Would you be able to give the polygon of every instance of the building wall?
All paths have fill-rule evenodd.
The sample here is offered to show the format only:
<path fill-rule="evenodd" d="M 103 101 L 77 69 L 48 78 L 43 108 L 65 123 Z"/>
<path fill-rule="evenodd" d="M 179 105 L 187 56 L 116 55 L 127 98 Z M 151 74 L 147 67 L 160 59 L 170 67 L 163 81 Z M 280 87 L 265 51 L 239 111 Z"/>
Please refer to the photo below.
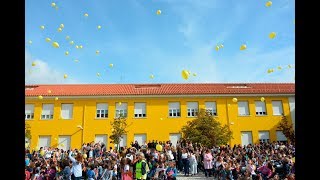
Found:
<path fill-rule="evenodd" d="M 289 97 L 288 100 L 289 98 L 290 112 L 292 121 L 294 130 L 295 130 L 295 97 Z"/>
<path fill-rule="evenodd" d="M 270 131 L 270 141 L 276 141 L 276 128 L 282 117 L 272 115 L 272 107 L 271 100 L 281 100 L 283 104 L 283 110 L 285 115 L 291 120 L 288 97 L 265 97 L 267 112 L 267 116 L 255 116 L 255 100 L 260 100 L 260 97 L 238 97 L 238 101 L 245 100 L 249 102 L 249 106 L 250 116 L 238 116 L 238 108 L 237 103 L 232 102 L 232 97 L 218 97 L 170 98 L 127 98 L 115 99 L 111 98 L 97 99 L 60 99 L 56 101 L 44 98 L 43 100 L 33 99 L 26 98 L 26 104 L 35 104 L 34 115 L 34 120 L 24 120 L 30 124 L 32 136 L 31 143 L 31 148 L 35 148 L 38 143 L 38 137 L 41 135 L 51 135 L 51 146 L 55 146 L 59 135 L 71 135 L 71 148 L 80 148 L 82 143 L 87 143 L 95 140 L 95 135 L 105 134 L 111 136 L 111 127 L 110 122 L 115 116 L 115 106 L 116 102 L 128 103 L 128 124 L 132 124 L 128 127 L 127 142 L 128 147 L 134 138 L 134 134 L 146 134 L 147 141 L 152 140 L 168 141 L 170 133 L 179 133 L 180 129 L 188 121 L 193 119 L 193 117 L 187 117 L 187 102 L 198 102 L 199 108 L 205 108 L 205 101 L 215 101 L 217 106 L 217 119 L 223 124 L 229 124 L 230 128 L 233 132 L 233 138 L 229 145 L 241 144 L 241 131 L 252 131 L 253 143 L 259 142 L 258 131 Z M 40 120 L 42 105 L 44 103 L 54 103 L 54 118 L 51 120 Z M 69 120 L 60 119 L 61 107 L 61 103 L 73 103 L 73 119 Z M 107 119 L 96 119 L 96 103 L 108 103 L 108 107 L 109 115 Z M 134 102 L 146 102 L 146 118 L 134 118 Z M 180 102 L 181 117 L 172 118 L 168 116 L 169 102 Z M 83 126 L 83 130 L 76 127 L 79 125 Z M 114 146 L 108 142 L 108 147 Z"/>

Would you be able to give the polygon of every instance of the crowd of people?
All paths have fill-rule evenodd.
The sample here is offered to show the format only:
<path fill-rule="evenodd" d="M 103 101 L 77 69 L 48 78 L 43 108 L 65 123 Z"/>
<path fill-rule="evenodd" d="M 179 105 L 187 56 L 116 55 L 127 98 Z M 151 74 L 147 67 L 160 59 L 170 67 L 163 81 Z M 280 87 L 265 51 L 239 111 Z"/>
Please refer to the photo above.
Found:
<path fill-rule="evenodd" d="M 276 142 L 270 143 L 261 143 L 244 146 L 236 145 L 232 147 L 228 146 L 205 147 L 198 143 L 193 143 L 186 140 L 179 140 L 175 146 L 169 141 L 165 142 L 150 141 L 140 145 L 136 142 L 131 144 L 131 147 L 122 147 L 118 150 L 111 147 L 107 149 L 106 144 L 92 142 L 84 145 L 79 149 L 72 149 L 65 151 L 61 149 L 50 147 L 40 147 L 40 149 L 32 150 L 26 149 L 25 160 L 25 180 L 78 180 L 82 179 L 87 180 L 131 180 L 135 179 L 140 180 L 175 180 L 179 174 L 192 177 L 200 173 L 204 174 L 206 178 L 226 180 L 258 179 L 259 180 L 277 180 L 284 179 L 291 180 L 295 179 L 295 146 L 289 143 Z"/>

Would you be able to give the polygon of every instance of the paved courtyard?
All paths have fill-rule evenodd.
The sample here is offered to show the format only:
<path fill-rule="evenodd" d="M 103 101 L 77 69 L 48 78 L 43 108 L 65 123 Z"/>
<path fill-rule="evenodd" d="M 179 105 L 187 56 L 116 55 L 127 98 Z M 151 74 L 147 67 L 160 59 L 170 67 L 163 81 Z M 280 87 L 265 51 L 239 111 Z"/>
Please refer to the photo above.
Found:
<path fill-rule="evenodd" d="M 183 174 L 179 173 L 178 172 L 177 180 L 217 180 L 212 177 L 208 178 L 204 177 L 206 176 L 201 172 L 195 176 L 184 176 Z"/>

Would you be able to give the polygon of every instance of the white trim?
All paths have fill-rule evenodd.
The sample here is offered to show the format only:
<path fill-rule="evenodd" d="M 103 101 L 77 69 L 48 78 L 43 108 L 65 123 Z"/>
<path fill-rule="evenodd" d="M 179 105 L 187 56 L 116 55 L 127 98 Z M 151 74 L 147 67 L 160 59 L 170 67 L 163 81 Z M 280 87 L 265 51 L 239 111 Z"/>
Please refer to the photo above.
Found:
<path fill-rule="evenodd" d="M 189 95 L 121 95 L 104 95 L 94 96 L 96 95 L 90 96 L 45 96 L 42 98 L 47 99 L 52 99 L 54 102 L 54 98 L 57 97 L 60 99 L 97 99 L 101 100 L 101 98 L 117 99 L 118 98 L 156 98 L 181 97 L 229 97 L 236 97 L 234 96 L 241 97 L 257 97 L 257 98 L 262 96 L 265 97 L 276 97 L 280 96 L 285 97 L 291 97 L 296 95 L 294 94 L 191 94 Z M 38 96 L 25 96 L 26 99 L 38 99 Z"/>

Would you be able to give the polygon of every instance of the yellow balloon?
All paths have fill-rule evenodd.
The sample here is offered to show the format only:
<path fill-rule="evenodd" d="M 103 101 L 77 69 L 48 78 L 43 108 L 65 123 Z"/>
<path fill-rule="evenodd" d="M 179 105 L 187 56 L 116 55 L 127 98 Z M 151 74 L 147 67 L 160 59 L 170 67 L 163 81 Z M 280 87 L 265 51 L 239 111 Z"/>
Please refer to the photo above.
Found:
<path fill-rule="evenodd" d="M 160 120 L 163 120 L 163 118 L 160 118 Z"/>
<path fill-rule="evenodd" d="M 25 148 L 28 148 L 29 147 L 29 143 L 25 143 Z"/>
<path fill-rule="evenodd" d="M 263 97 L 262 96 L 260 100 L 263 102 L 265 101 L 265 98 Z"/>
<path fill-rule="evenodd" d="M 83 47 L 84 46 L 80 45 L 79 48 L 82 49 Z"/>
<path fill-rule="evenodd" d="M 49 38 L 44 39 L 47 41 L 45 42 L 50 42 L 52 40 Z"/>
<path fill-rule="evenodd" d="M 79 46 L 78 45 L 75 46 L 78 50 Z"/>
<path fill-rule="evenodd" d="M 245 50 L 247 48 L 246 44 L 242 44 L 240 47 L 240 50 Z"/>
<path fill-rule="evenodd" d="M 217 45 L 215 48 L 216 51 L 219 51 L 220 47 Z"/>
<path fill-rule="evenodd" d="M 45 29 L 45 26 L 43 25 L 39 27 L 43 30 Z"/>
<path fill-rule="evenodd" d="M 64 74 L 64 79 L 65 79 L 69 76 L 67 74 Z"/>
<path fill-rule="evenodd" d="M 64 24 L 60 24 L 60 28 L 64 28 Z"/>
<path fill-rule="evenodd" d="M 96 50 L 96 54 L 99 54 L 101 52 L 98 50 Z"/>
<path fill-rule="evenodd" d="M 56 6 L 56 3 L 51 3 L 51 6 L 54 7 Z"/>
<path fill-rule="evenodd" d="M 57 42 L 53 42 L 52 45 L 54 48 L 59 48 L 59 44 Z"/>
<path fill-rule="evenodd" d="M 161 10 L 157 10 L 156 13 L 158 15 L 162 14 L 161 13 Z"/>
<path fill-rule="evenodd" d="M 44 152 L 45 154 L 44 150 L 41 150 L 40 153 L 41 156 L 44 156 Z"/>
<path fill-rule="evenodd" d="M 32 41 L 31 40 L 27 41 L 30 43 L 28 44 L 32 44 Z"/>
<path fill-rule="evenodd" d="M 76 59 L 76 60 L 73 61 L 78 62 L 80 61 Z"/>
<path fill-rule="evenodd" d="M 157 152 L 158 151 L 162 151 L 162 146 L 158 144 L 156 147 Z"/>
<path fill-rule="evenodd" d="M 112 68 L 113 66 L 113 64 L 109 64 L 109 67 Z"/>
<path fill-rule="evenodd" d="M 36 62 L 32 62 L 32 66 L 36 66 Z"/>
<path fill-rule="evenodd" d="M 153 79 L 154 77 L 154 75 L 150 75 L 150 78 Z"/>
<path fill-rule="evenodd" d="M 271 32 L 269 35 L 269 36 L 270 39 L 274 39 L 276 37 L 276 33 L 275 32 Z"/>
<path fill-rule="evenodd" d="M 271 73 L 275 71 L 272 69 L 268 69 L 267 73 Z"/>
<path fill-rule="evenodd" d="M 190 74 L 189 73 L 187 70 L 183 70 L 181 73 L 181 74 L 183 78 L 183 79 L 187 80 L 188 79 Z"/>
<path fill-rule="evenodd" d="M 267 1 L 269 2 L 266 2 L 265 6 L 268 7 L 270 7 L 272 5 L 272 1 Z"/>
<path fill-rule="evenodd" d="M 280 70 L 283 68 L 280 66 L 277 67 L 279 71 Z"/>
<path fill-rule="evenodd" d="M 84 16 L 87 17 L 88 17 L 88 13 L 85 13 Z"/>
<path fill-rule="evenodd" d="M 66 40 L 69 40 L 70 38 L 70 36 L 66 36 Z"/>
<path fill-rule="evenodd" d="M 118 104 L 120 107 L 122 103 L 120 102 Z"/>
<path fill-rule="evenodd" d="M 48 90 L 49 95 L 52 91 L 50 90 Z"/>
<path fill-rule="evenodd" d="M 64 144 L 61 144 L 61 147 L 64 147 Z"/>
<path fill-rule="evenodd" d="M 195 73 L 193 73 L 193 76 L 197 76 L 197 74 Z"/>
<path fill-rule="evenodd" d="M 83 158 L 86 159 L 87 158 L 87 154 L 83 154 Z"/>
<path fill-rule="evenodd" d="M 57 31 L 60 32 L 62 32 L 62 28 L 59 27 Z"/>
<path fill-rule="evenodd" d="M 72 45 L 74 44 L 74 41 L 72 41 L 68 42 Z"/>
<path fill-rule="evenodd" d="M 99 25 L 96 27 L 99 29 L 101 29 L 101 26 Z"/>
<path fill-rule="evenodd" d="M 42 100 L 43 98 L 44 97 L 40 95 L 39 97 L 38 95 L 38 99 Z"/>
<path fill-rule="evenodd" d="M 222 44 L 221 43 L 220 48 L 223 48 L 225 46 Z"/>
<path fill-rule="evenodd" d="M 38 145 L 37 148 L 36 146 L 34 150 L 36 151 L 40 150 L 39 149 Z"/>
<path fill-rule="evenodd" d="M 233 102 L 237 102 L 238 101 L 237 98 L 233 98 L 232 100 Z"/>
<path fill-rule="evenodd" d="M 114 129 L 114 128 L 112 128 L 111 130 L 113 133 Z"/>
<path fill-rule="evenodd" d="M 288 65 L 288 68 L 292 68 L 292 66 L 290 65 Z"/>
<path fill-rule="evenodd" d="M 59 98 L 57 97 L 55 97 L 55 101 L 59 100 Z"/>
<path fill-rule="evenodd" d="M 100 73 L 97 73 L 97 76 L 100 76 Z"/>
<path fill-rule="evenodd" d="M 69 55 L 69 52 L 67 51 L 66 50 L 65 55 Z"/>

